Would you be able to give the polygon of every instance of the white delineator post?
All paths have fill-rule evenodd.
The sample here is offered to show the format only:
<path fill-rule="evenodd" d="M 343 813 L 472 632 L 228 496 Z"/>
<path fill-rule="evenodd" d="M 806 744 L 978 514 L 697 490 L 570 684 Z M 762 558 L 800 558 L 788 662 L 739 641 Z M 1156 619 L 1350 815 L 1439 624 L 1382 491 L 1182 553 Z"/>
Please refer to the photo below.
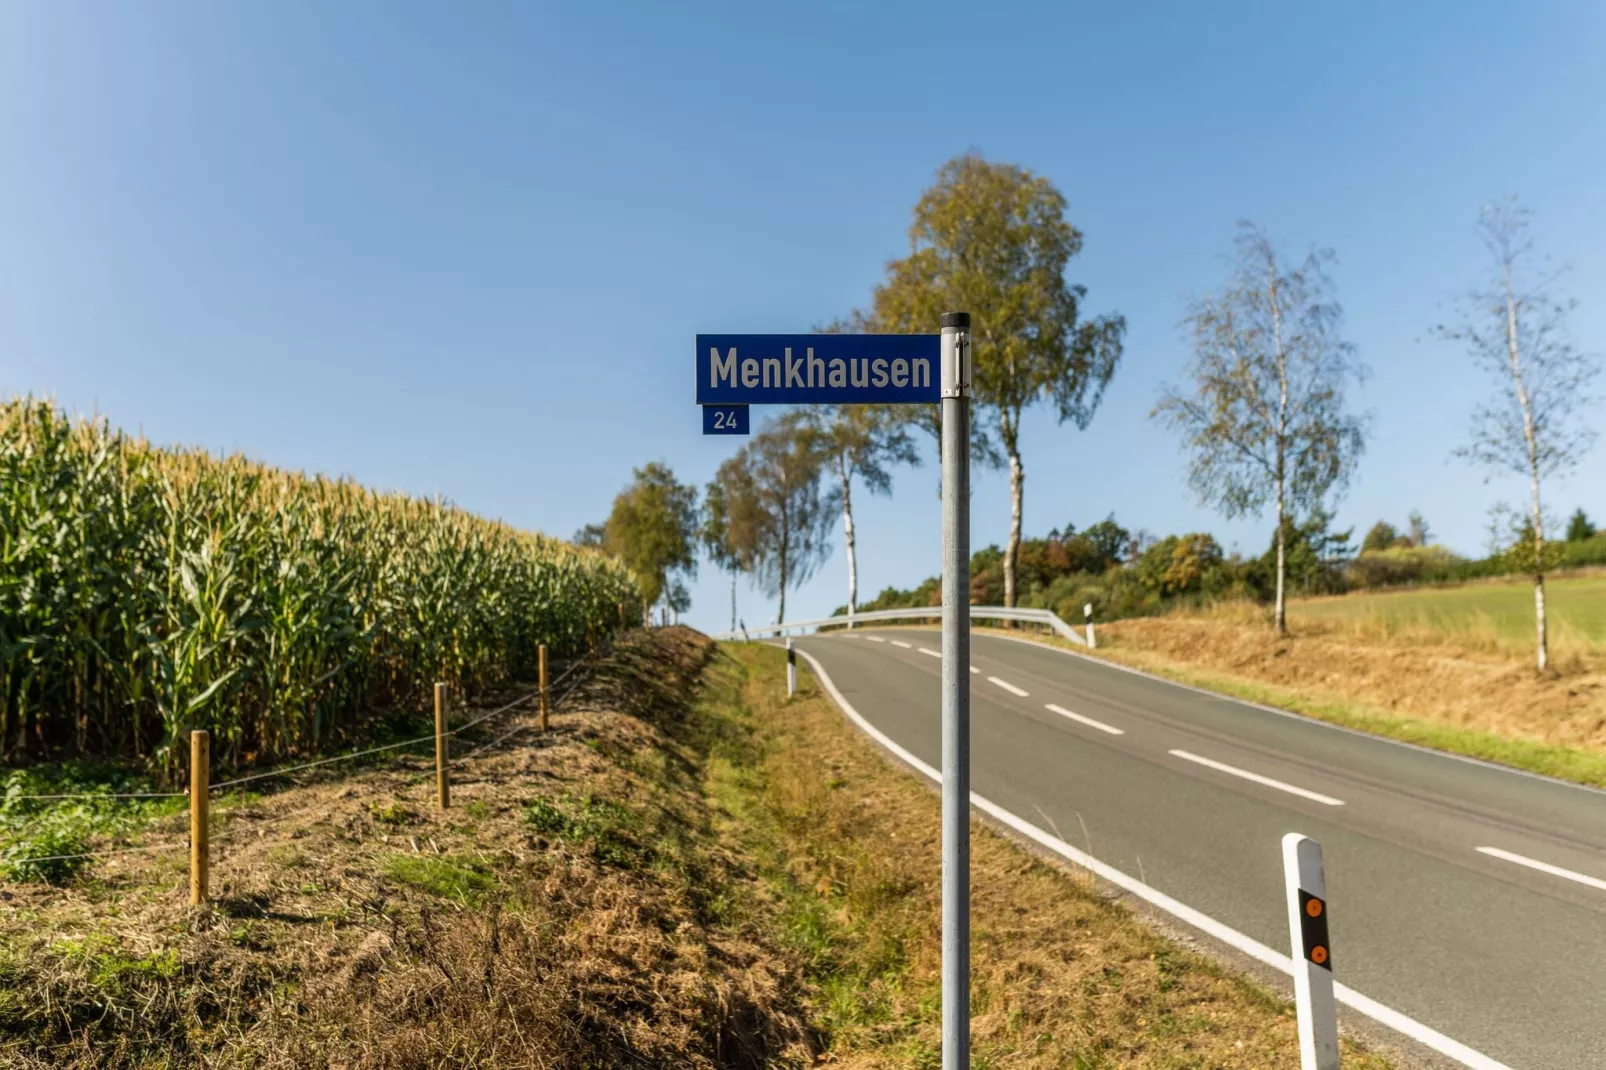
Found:
<path fill-rule="evenodd" d="M 1319 843 L 1298 833 L 1288 833 L 1282 841 L 1302 1070 L 1340 1070 L 1340 1062 L 1322 850 Z"/>
<path fill-rule="evenodd" d="M 1091 603 L 1084 603 L 1084 612 L 1086 624 L 1086 641 L 1089 649 L 1095 649 L 1095 639 L 1093 619 L 1093 607 Z"/>
<path fill-rule="evenodd" d="M 969 806 L 970 784 L 969 442 L 971 375 L 970 314 L 958 312 L 942 315 L 940 360 L 941 508 L 943 538 L 941 669 L 941 772 L 942 1070 L 968 1070 L 970 1063 L 969 996 Z"/>
<path fill-rule="evenodd" d="M 787 696 L 792 696 L 796 690 L 796 657 L 791 637 L 787 637 L 785 641 L 787 664 Z"/>

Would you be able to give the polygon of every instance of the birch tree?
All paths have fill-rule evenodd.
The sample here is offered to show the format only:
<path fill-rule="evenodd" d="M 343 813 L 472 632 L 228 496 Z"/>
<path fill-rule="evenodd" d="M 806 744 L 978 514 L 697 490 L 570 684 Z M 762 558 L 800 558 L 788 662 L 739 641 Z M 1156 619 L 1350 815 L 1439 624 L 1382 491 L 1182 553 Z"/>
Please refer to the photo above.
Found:
<path fill-rule="evenodd" d="M 729 572 L 731 585 L 730 600 L 732 633 L 738 628 L 737 601 L 737 581 L 740 574 L 754 572 L 759 547 L 761 518 L 757 513 L 756 495 L 751 483 L 751 474 L 740 460 L 733 458 L 722 465 L 705 489 L 699 538 L 708 557 L 716 566 Z"/>
<path fill-rule="evenodd" d="M 1120 315 L 1083 319 L 1084 287 L 1067 283 L 1064 270 L 1082 246 L 1083 235 L 1065 217 L 1067 199 L 1045 178 L 1017 165 L 990 163 L 972 152 L 948 162 L 914 208 L 910 255 L 887 265 L 887 278 L 875 291 L 870 319 L 885 332 L 930 333 L 944 311 L 968 311 L 972 317 L 973 400 L 978 424 L 995 434 L 1010 471 L 1011 522 L 1004 562 L 1005 605 L 1017 604 L 1016 574 L 1023 520 L 1025 469 L 1019 446 L 1024 411 L 1042 402 L 1050 403 L 1059 420 L 1086 429 L 1119 362 L 1126 322 Z"/>
<path fill-rule="evenodd" d="M 871 494 L 891 494 L 892 470 L 897 464 L 920 464 L 909 430 L 910 424 L 900 406 L 840 405 L 825 409 L 805 410 L 805 419 L 811 420 L 822 457 L 835 487 L 824 496 L 828 513 L 841 512 L 848 577 L 848 616 L 856 614 L 858 583 L 858 567 L 852 493 L 855 480 L 861 481 Z"/>
<path fill-rule="evenodd" d="M 731 502 L 732 511 L 752 518 L 754 546 L 754 575 L 766 593 L 778 599 L 777 623 L 784 623 L 786 593 L 811 577 L 830 553 L 830 529 L 836 515 L 821 490 L 824 457 L 818 432 L 802 414 L 791 414 L 771 423 L 720 468 L 722 473 L 730 466 L 730 487 L 739 489 L 741 496 Z"/>
<path fill-rule="evenodd" d="M 1591 399 L 1588 392 L 1601 369 L 1598 357 L 1577 351 L 1568 336 L 1566 318 L 1577 303 L 1554 292 L 1560 270 L 1546 271 L 1537 260 L 1529 230 L 1530 214 L 1510 198 L 1484 206 L 1476 228 L 1491 261 L 1488 282 L 1462 296 L 1460 325 L 1438 328 L 1441 337 L 1463 343 L 1472 361 L 1497 384 L 1493 398 L 1475 409 L 1470 441 L 1454 453 L 1487 469 L 1490 476 L 1510 472 L 1528 480 L 1531 519 L 1523 534 L 1531 534 L 1531 569 L 1534 581 L 1537 665 L 1542 672 L 1549 666 L 1545 592 L 1546 552 L 1542 491 L 1544 480 L 1572 470 L 1593 443 L 1594 431 L 1578 418 Z"/>
<path fill-rule="evenodd" d="M 1286 634 L 1287 517 L 1310 511 L 1345 488 L 1364 446 L 1364 420 L 1345 411 L 1346 388 L 1366 375 L 1351 345 L 1340 337 L 1342 314 L 1325 267 L 1334 258 L 1330 250 L 1315 250 L 1294 268 L 1285 264 L 1261 229 L 1242 223 L 1228 281 L 1220 291 L 1193 302 L 1185 318 L 1194 349 L 1186 392 L 1166 385 L 1151 415 L 1182 435 L 1191 456 L 1189 483 L 1203 502 L 1216 505 L 1229 517 L 1259 514 L 1270 501 L 1275 508 L 1275 626 L 1279 635 Z"/>

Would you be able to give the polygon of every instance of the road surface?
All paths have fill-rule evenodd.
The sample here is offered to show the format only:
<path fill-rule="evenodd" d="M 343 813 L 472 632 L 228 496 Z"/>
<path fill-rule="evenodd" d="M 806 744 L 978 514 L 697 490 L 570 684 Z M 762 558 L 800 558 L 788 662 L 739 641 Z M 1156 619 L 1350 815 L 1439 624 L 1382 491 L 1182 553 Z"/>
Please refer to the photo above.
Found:
<path fill-rule="evenodd" d="M 976 796 L 1244 935 L 1285 954 L 1289 947 L 1279 848 L 1284 832 L 1303 832 L 1324 846 L 1336 981 L 1474 1050 L 1463 1064 L 1551 1070 L 1606 1068 L 1606 793 L 1408 746 L 1197 691 L 1043 645 L 977 633 L 972 640 L 972 786 Z M 863 629 L 795 639 L 859 715 L 928 766 L 939 766 L 939 634 L 933 629 Z M 1340 1021 L 1356 1021 L 1356 1012 L 1340 1006 Z"/>

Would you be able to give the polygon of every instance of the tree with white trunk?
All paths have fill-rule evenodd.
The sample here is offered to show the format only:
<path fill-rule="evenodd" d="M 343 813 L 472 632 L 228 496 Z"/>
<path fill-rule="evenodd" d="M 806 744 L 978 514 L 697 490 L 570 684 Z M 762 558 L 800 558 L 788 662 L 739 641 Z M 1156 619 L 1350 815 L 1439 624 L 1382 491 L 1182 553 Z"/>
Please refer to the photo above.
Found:
<path fill-rule="evenodd" d="M 800 418 L 812 425 L 817 444 L 834 485 L 824 498 L 828 510 L 841 513 L 848 578 L 848 616 L 856 613 L 858 589 L 858 555 L 853 500 L 853 484 L 858 480 L 873 494 L 891 494 L 893 468 L 900 464 L 918 465 L 920 460 L 910 432 L 910 424 L 902 406 L 853 405 L 849 404 L 800 411 Z"/>
<path fill-rule="evenodd" d="M 1439 336 L 1464 344 L 1473 362 L 1495 379 L 1496 395 L 1474 411 L 1471 439 L 1455 455 L 1484 466 L 1490 474 L 1511 473 L 1527 479 L 1530 499 L 1528 522 L 1522 526 L 1525 539 L 1518 556 L 1534 578 L 1538 669 L 1545 670 L 1549 665 L 1545 586 L 1547 558 L 1542 492 L 1544 480 L 1571 471 L 1591 446 L 1596 433 L 1578 417 L 1594 400 L 1588 392 L 1601 370 L 1599 357 L 1578 351 L 1568 336 L 1566 318 L 1577 303 L 1556 293 L 1555 282 L 1564 269 L 1547 269 L 1537 259 L 1529 229 L 1531 215 L 1510 198 L 1484 206 L 1476 229 L 1491 259 L 1488 282 L 1462 296 L 1459 325 L 1438 327 Z"/>
<path fill-rule="evenodd" d="M 1011 528 L 1004 558 L 1004 602 L 1011 607 L 1017 602 L 1016 565 L 1022 533 L 1025 469 L 1019 444 L 1024 411 L 1047 400 L 1060 420 L 1086 429 L 1120 360 L 1126 323 L 1120 315 L 1083 318 L 1084 287 L 1067 283 L 1064 270 L 1081 249 L 1083 234 L 1066 219 L 1067 199 L 1048 179 L 1017 165 L 990 162 L 971 152 L 948 162 L 914 208 L 910 255 L 887 264 L 887 279 L 875 290 L 869 321 L 882 332 L 930 333 L 944 312 L 967 311 L 972 317 L 973 404 L 977 413 L 976 425 L 994 432 L 1010 469 Z M 987 454 L 988 439 L 972 442 L 972 451 Z"/>
<path fill-rule="evenodd" d="M 764 591 L 778 599 L 776 623 L 784 622 L 786 593 L 807 581 L 830 554 L 829 532 L 836 516 L 821 490 L 825 456 L 819 431 L 803 409 L 771 421 L 733 456 L 722 463 L 715 479 L 725 487 L 724 508 L 732 521 L 732 545 Z"/>
<path fill-rule="evenodd" d="M 1364 447 L 1365 419 L 1345 411 L 1346 388 L 1367 374 L 1352 346 L 1341 338 L 1342 309 L 1334 299 L 1326 265 L 1334 259 L 1331 250 L 1313 250 L 1297 266 L 1288 267 L 1261 229 L 1242 222 L 1227 283 L 1219 291 L 1192 302 L 1185 319 L 1195 349 L 1186 392 L 1166 385 L 1151 415 L 1182 434 L 1191 456 L 1189 483 L 1203 502 L 1217 505 L 1229 517 L 1258 514 L 1270 500 L 1275 506 L 1276 535 L 1275 626 L 1279 635 L 1286 635 L 1286 519 L 1322 506 L 1328 495 L 1343 491 Z"/>

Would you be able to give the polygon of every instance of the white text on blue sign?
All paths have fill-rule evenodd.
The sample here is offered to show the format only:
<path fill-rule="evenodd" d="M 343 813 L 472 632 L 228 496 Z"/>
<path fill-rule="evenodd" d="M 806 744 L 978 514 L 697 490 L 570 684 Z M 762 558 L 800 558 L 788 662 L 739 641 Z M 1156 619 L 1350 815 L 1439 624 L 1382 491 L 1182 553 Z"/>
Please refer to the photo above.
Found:
<path fill-rule="evenodd" d="M 698 335 L 696 340 L 697 402 L 703 404 L 933 403 L 939 400 L 940 335 Z"/>

